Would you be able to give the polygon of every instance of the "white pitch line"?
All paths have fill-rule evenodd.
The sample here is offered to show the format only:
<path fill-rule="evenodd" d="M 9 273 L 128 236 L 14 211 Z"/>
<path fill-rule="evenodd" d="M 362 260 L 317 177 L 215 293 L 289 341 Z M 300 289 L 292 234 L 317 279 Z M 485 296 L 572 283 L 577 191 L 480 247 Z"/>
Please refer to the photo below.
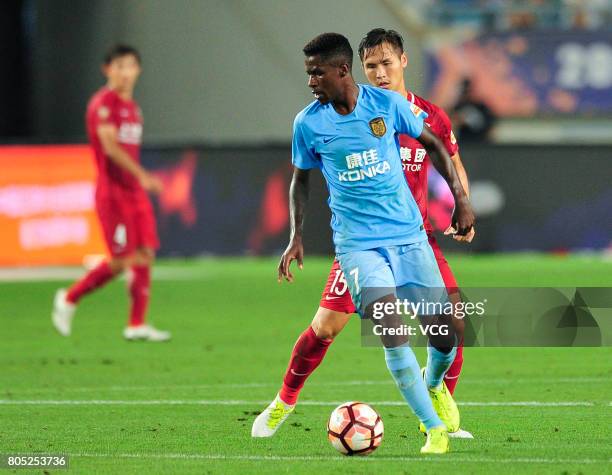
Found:
<path fill-rule="evenodd" d="M 265 405 L 270 404 L 268 400 L 255 401 L 251 400 L 136 400 L 16 400 L 0 400 L 0 405 L 72 405 L 76 406 L 99 405 L 123 405 L 127 406 L 150 405 L 200 405 L 204 406 L 213 405 L 233 406 L 244 405 Z M 563 401 L 553 402 L 531 401 L 487 401 L 485 402 L 457 402 L 460 406 L 483 407 L 493 406 L 498 407 L 591 407 L 597 405 L 593 402 L 587 401 Z M 301 401 L 300 406 L 336 406 L 341 404 L 345 401 Z M 369 401 L 372 406 L 406 406 L 404 401 Z"/>
<path fill-rule="evenodd" d="M 95 458 L 157 459 L 209 460 L 233 461 L 237 460 L 246 461 L 323 461 L 328 462 L 333 461 L 348 460 L 356 462 L 407 462 L 470 463 L 492 463 L 511 464 L 515 463 L 540 464 L 584 464 L 611 463 L 612 459 L 565 459 L 543 458 L 501 458 L 485 457 L 467 458 L 451 454 L 446 457 L 426 457 L 381 456 L 344 458 L 340 456 L 277 456 L 265 455 L 233 455 L 211 454 L 144 454 L 140 453 L 132 454 L 108 454 L 77 453 L 66 455 L 70 457 Z"/>
<path fill-rule="evenodd" d="M 521 407 L 527 407 L 531 406 L 540 407 L 562 407 L 591 406 L 595 406 L 595 403 L 587 401 L 571 401 L 551 402 L 529 401 L 510 401 L 506 402 L 457 402 L 458 405 L 463 406 L 483 407 L 487 406 L 514 407 L 512 406 Z M 605 405 L 605 402 L 601 403 Z"/>
<path fill-rule="evenodd" d="M 219 383 L 186 385 L 134 386 L 123 386 L 119 385 L 90 387 L 50 387 L 28 388 L 3 388 L 0 392 L 26 393 L 51 392 L 96 392 L 111 391 L 115 392 L 130 391 L 150 391 L 168 389 L 195 389 L 262 388 L 277 387 L 279 382 L 253 382 L 251 383 Z M 482 384 L 542 384 L 591 383 L 610 382 L 609 378 L 590 377 L 576 378 L 523 379 L 498 378 L 494 379 L 477 379 L 461 378 L 461 385 Z M 395 385 L 391 379 L 384 380 L 361 380 L 318 382 L 309 382 L 309 387 L 341 386 L 376 386 Z"/>

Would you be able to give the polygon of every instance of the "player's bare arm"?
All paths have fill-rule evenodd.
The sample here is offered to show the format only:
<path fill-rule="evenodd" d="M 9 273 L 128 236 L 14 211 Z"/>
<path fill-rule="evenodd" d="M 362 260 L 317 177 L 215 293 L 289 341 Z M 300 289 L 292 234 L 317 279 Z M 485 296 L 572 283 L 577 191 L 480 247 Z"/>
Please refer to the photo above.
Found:
<path fill-rule="evenodd" d="M 463 164 L 459 153 L 455 153 L 451 158 L 463 187 L 466 194 L 468 198 L 470 197 L 469 182 L 468 178 L 467 173 Z M 454 239 L 460 242 L 465 242 L 470 243 L 473 239 L 475 235 L 475 227 L 472 227 L 468 233 L 464 236 L 456 234 L 456 230 L 451 225 L 445 230 L 444 235 L 452 235 L 453 239 Z"/>
<path fill-rule="evenodd" d="M 117 138 L 117 129 L 115 125 L 109 124 L 103 124 L 98 126 L 97 130 L 97 134 L 105 154 L 116 164 L 127 171 L 138 179 L 142 187 L 147 191 L 155 193 L 161 192 L 163 186 L 160 180 L 145 170 L 140 164 L 133 160 L 127 152 L 121 148 Z"/>
<path fill-rule="evenodd" d="M 289 282 L 293 282 L 293 276 L 290 270 L 290 265 L 293 260 L 297 260 L 300 270 L 303 266 L 303 249 L 302 238 L 305 209 L 309 194 L 309 170 L 303 170 L 295 167 L 290 188 L 290 241 L 281 258 L 278 268 L 278 281 L 282 281 L 283 276 Z"/>
<path fill-rule="evenodd" d="M 466 192 L 451 158 L 440 140 L 430 131 L 425 127 L 418 138 L 419 142 L 425 147 L 431 159 L 432 163 L 447 183 L 455 200 L 455 209 L 452 216 L 451 225 L 459 236 L 466 236 L 474 226 L 475 218 Z"/>
<path fill-rule="evenodd" d="M 467 174 L 463 164 L 459 153 L 458 152 L 451 156 L 451 160 L 456 170 L 461 183 L 466 194 L 468 198 L 470 197 L 469 182 Z"/>

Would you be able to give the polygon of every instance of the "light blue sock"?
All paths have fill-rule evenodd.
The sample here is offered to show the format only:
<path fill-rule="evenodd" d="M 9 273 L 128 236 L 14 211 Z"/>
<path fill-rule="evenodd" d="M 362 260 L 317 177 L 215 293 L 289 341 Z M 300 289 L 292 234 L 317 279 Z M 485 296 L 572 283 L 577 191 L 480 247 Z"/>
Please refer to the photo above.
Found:
<path fill-rule="evenodd" d="M 456 347 L 453 347 L 451 351 L 446 354 L 431 346 L 427 346 L 428 354 L 428 358 L 425 373 L 425 380 L 429 388 L 439 388 L 441 385 L 445 374 L 454 360 L 456 353 Z"/>
<path fill-rule="evenodd" d="M 428 430 L 435 427 L 444 425 L 433 408 L 424 380 L 421 376 L 419 364 L 412 350 L 409 346 L 402 346 L 394 348 L 385 348 L 385 357 L 387 366 L 395 381 L 401 393 L 415 414 Z"/>

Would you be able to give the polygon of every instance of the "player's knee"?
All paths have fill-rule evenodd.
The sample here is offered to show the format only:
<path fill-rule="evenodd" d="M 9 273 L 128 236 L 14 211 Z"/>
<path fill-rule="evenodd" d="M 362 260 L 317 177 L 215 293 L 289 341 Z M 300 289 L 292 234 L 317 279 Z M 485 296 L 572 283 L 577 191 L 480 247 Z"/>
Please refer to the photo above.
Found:
<path fill-rule="evenodd" d="M 113 274 L 118 274 L 124 272 L 127 266 L 127 258 L 113 257 L 109 262 L 109 266 Z"/>
<path fill-rule="evenodd" d="M 457 340 L 455 335 L 448 335 L 444 336 L 438 336 L 430 338 L 430 345 L 440 352 L 446 355 L 450 354 L 457 345 Z"/>
<path fill-rule="evenodd" d="M 455 318 L 453 318 L 453 322 L 454 332 L 456 336 L 457 341 L 459 342 L 463 341 L 464 337 L 465 324 L 464 320 Z"/>
<path fill-rule="evenodd" d="M 333 311 L 320 307 L 312 321 L 311 326 L 316 336 L 321 339 L 334 339 L 341 331 L 345 325 L 348 317 L 342 313 Z"/>
<path fill-rule="evenodd" d="M 137 250 L 134 254 L 133 259 L 133 264 L 140 266 L 150 266 L 153 264 L 155 257 L 154 250 L 146 248 L 142 248 Z"/>
<path fill-rule="evenodd" d="M 453 330 L 457 337 L 458 342 L 463 340 L 465 326 L 465 315 L 456 313 L 453 315 L 452 322 Z M 461 298 L 460 293 L 456 292 L 449 295 L 450 300 L 457 309 L 461 302 Z"/>
<path fill-rule="evenodd" d="M 316 336 L 320 339 L 334 339 L 339 332 L 331 325 L 318 322 L 312 322 L 311 325 Z"/>

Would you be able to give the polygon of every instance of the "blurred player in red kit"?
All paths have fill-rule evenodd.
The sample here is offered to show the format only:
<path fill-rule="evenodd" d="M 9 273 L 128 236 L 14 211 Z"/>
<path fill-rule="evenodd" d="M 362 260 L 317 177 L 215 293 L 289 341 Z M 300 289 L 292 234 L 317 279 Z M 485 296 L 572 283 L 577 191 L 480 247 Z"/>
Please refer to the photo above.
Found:
<path fill-rule="evenodd" d="M 156 250 L 159 246 L 154 213 L 147 192 L 158 193 L 162 190 L 161 181 L 144 169 L 139 163 L 143 124 L 141 109 L 133 98 L 134 88 L 141 72 L 141 60 L 137 50 L 127 45 L 116 45 L 106 53 L 102 69 L 108 83 L 94 94 L 88 104 L 86 115 L 86 125 L 88 137 L 94 151 L 98 172 L 95 200 L 97 211 L 110 257 L 99 264 L 68 289 L 59 289 L 56 293 L 52 315 L 52 322 L 60 334 L 69 337 L 76 306 L 81 298 L 106 284 L 124 271 L 129 271 L 128 284 L 130 300 L 129 323 L 123 334 L 127 340 L 164 341 L 171 339 L 170 333 L 158 330 L 145 322 L 150 293 L 151 269 Z"/>
<path fill-rule="evenodd" d="M 338 261 L 334 260 L 318 309 L 311 323 L 298 339 L 293 349 L 280 391 L 274 400 L 256 419 L 252 428 L 252 437 L 271 437 L 294 409 L 300 392 L 306 380 L 319 365 L 333 340 L 342 330 L 356 310 L 349 293 L 347 283 Z M 363 39 L 359 48 L 359 54 L 365 74 L 370 84 L 400 93 L 418 110 L 423 109 L 428 115 L 425 124 L 440 138 L 452 160 L 458 175 L 467 195 L 469 191 L 467 175 L 460 158 L 457 145 L 448 116 L 441 108 L 406 90 L 403 73 L 408 61 L 403 49 L 403 40 L 397 32 L 379 28 L 370 31 Z M 433 234 L 433 228 L 427 216 L 428 185 L 427 181 L 428 157 L 427 152 L 417 140 L 405 135 L 399 135 L 400 156 L 405 177 L 422 216 L 429 243 L 435 255 L 442 278 L 452 301 L 458 302 L 460 298 L 454 276 Z M 451 416 L 438 394 L 453 393 L 462 367 L 463 359 L 463 321 L 454 317 L 453 322 L 459 341 L 456 356 L 446 373 L 442 388 L 429 388 L 434 407 L 445 424 L 451 437 L 472 438 L 471 434 L 460 428 L 458 410 Z M 457 234 L 450 226 L 444 233 L 459 241 L 471 242 L 475 234 L 474 227 L 464 237 Z M 302 255 L 293 256 L 301 267 Z M 292 280 L 290 273 L 288 280 Z"/>

